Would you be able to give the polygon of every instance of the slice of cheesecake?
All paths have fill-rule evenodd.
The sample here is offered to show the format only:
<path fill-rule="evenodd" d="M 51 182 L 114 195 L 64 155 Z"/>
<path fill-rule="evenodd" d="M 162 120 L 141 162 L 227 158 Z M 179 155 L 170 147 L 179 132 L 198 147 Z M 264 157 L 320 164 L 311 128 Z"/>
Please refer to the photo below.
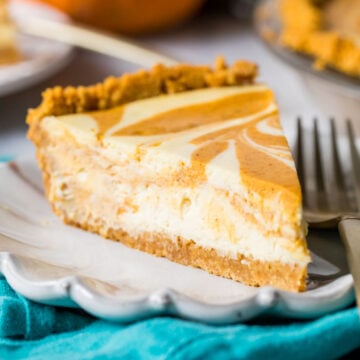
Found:
<path fill-rule="evenodd" d="M 306 288 L 307 265 L 310 260 L 306 244 L 302 218 L 301 193 L 292 157 L 279 121 L 278 109 L 271 90 L 264 85 L 254 83 L 256 66 L 247 62 L 238 62 L 228 68 L 220 58 L 214 69 L 204 66 L 181 65 L 171 68 L 159 65 L 151 70 L 125 75 L 119 79 L 109 78 L 104 83 L 89 87 L 49 89 L 44 93 L 42 105 L 28 113 L 29 137 L 36 144 L 38 160 L 43 173 L 46 194 L 56 214 L 67 223 L 98 233 L 107 238 L 121 242 L 131 247 L 184 264 L 200 268 L 214 274 L 255 286 L 270 285 L 299 292 Z"/>
<path fill-rule="evenodd" d="M 16 34 L 15 27 L 10 18 L 8 13 L 7 6 L 7 0 L 0 0 L 0 66 L 8 64 L 13 63 L 19 60 L 19 55 L 16 44 Z"/>

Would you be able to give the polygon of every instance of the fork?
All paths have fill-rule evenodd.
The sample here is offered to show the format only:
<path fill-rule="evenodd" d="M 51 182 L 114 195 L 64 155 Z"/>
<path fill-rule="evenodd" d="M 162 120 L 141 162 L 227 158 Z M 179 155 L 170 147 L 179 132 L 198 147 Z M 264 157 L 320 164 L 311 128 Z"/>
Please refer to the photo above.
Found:
<path fill-rule="evenodd" d="M 295 150 L 295 162 L 303 194 L 304 217 L 310 227 L 329 229 L 338 229 L 345 248 L 349 267 L 354 281 L 355 293 L 358 307 L 360 307 L 360 157 L 356 147 L 354 127 L 349 119 L 346 123 L 346 140 L 350 155 L 350 168 L 345 170 L 345 165 L 340 156 L 339 139 L 334 119 L 330 119 L 330 137 L 325 140 L 328 140 L 326 153 L 322 150 L 318 120 L 314 118 L 310 138 L 305 139 L 305 132 L 302 118 L 297 119 L 297 134 Z M 329 155 L 330 159 L 327 164 L 323 155 Z M 307 172 L 312 167 L 313 173 L 313 178 Z M 312 154 L 310 159 L 307 155 Z"/>

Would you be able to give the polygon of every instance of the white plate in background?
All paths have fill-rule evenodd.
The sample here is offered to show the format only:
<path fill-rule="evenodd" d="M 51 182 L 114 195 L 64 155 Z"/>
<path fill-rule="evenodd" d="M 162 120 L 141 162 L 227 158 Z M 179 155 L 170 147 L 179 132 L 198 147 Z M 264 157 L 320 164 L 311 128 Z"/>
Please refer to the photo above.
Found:
<path fill-rule="evenodd" d="M 19 34 L 18 39 L 18 44 L 22 58 L 19 62 L 8 65 L 0 66 L 0 96 L 7 95 L 26 88 L 39 82 L 49 77 L 68 64 L 71 58 L 73 47 L 70 45 L 44 39 L 23 34 Z M 69 18 L 64 14 L 46 5 L 34 2 L 23 0 L 14 0 L 10 2 L 9 9 L 12 17 L 16 22 L 20 22 L 27 17 L 41 17 L 62 22 L 68 22 Z"/>
<path fill-rule="evenodd" d="M 13 288 L 29 299 L 43 303 L 64 306 L 77 306 L 98 317 L 119 322 L 130 321 L 158 315 L 170 315 L 215 324 L 226 324 L 246 321 L 264 314 L 278 316 L 304 319 L 320 316 L 347 306 L 354 301 L 352 276 L 347 271 L 344 251 L 336 232 L 313 232 L 308 240 L 311 249 L 320 256 L 313 255 L 314 263 L 309 266 L 310 279 L 307 291 L 299 294 L 281 291 L 271 287 L 258 288 L 246 286 L 234 281 L 211 275 L 201 270 L 184 266 L 126 247 L 119 243 L 103 239 L 99 236 L 63 224 L 52 212 L 43 194 L 41 177 L 35 160 L 32 156 L 0 166 L 0 270 Z"/>

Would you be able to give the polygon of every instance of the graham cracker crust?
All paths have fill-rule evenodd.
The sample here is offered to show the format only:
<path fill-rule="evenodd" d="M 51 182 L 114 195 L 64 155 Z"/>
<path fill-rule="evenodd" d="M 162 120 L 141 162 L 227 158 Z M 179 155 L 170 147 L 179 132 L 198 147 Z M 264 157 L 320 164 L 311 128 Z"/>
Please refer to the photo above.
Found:
<path fill-rule="evenodd" d="M 162 234 L 144 233 L 135 238 L 124 231 L 120 229 L 112 229 L 106 230 L 99 225 L 94 225 L 90 223 L 79 223 L 68 218 L 58 210 L 53 209 L 63 219 L 65 223 L 74 226 L 99 234 L 104 237 L 111 240 L 120 242 L 129 247 L 160 257 L 164 257 L 170 260 L 183 265 L 190 266 L 204 270 L 211 274 L 234 280 L 244 284 L 257 287 L 262 286 L 273 286 L 280 289 L 289 291 L 298 292 L 306 290 L 306 283 L 307 269 L 306 265 L 292 264 L 283 263 L 279 261 L 274 262 L 257 260 L 251 257 L 239 253 L 237 259 L 230 258 L 219 255 L 216 250 L 204 248 L 195 244 L 193 241 L 178 237 L 176 243 Z M 101 224 L 101 219 L 94 219 L 94 223 Z"/>
<path fill-rule="evenodd" d="M 252 84 L 257 74 L 257 65 L 247 61 L 237 61 L 232 66 L 228 66 L 223 57 L 218 57 L 213 68 L 203 65 L 195 65 L 181 64 L 171 67 L 167 67 L 161 64 L 155 65 L 151 70 L 143 70 L 130 74 L 125 74 L 118 78 L 109 77 L 101 83 L 86 87 L 82 86 L 76 87 L 56 87 L 48 89 L 42 94 L 42 101 L 38 108 L 28 110 L 27 122 L 30 126 L 29 137 L 33 140 L 37 137 L 32 130 L 32 125 L 41 121 L 43 117 L 50 115 L 56 116 L 108 109 L 134 101 L 147 98 L 163 95 L 210 87 L 219 87 Z"/>

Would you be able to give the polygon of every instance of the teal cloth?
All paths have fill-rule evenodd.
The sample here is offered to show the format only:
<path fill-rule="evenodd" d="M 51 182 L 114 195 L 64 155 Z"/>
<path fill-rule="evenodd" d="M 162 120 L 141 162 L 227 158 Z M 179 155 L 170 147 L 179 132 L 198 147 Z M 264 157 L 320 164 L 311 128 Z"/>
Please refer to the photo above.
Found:
<path fill-rule="evenodd" d="M 12 160 L 13 157 L 12 156 L 4 155 L 0 155 L 0 163 L 5 162 Z"/>
<path fill-rule="evenodd" d="M 343 310 L 312 321 L 268 320 L 259 320 L 246 324 L 227 326 L 211 326 L 169 317 L 159 317 L 124 325 L 112 323 L 96 319 L 79 310 L 59 308 L 34 303 L 15 293 L 9 286 L 5 279 L 0 278 L 0 359 L 74 359 L 184 359 L 188 360 L 195 359 L 219 360 L 226 359 L 317 359 L 336 359 L 360 347 L 360 318 L 356 307 Z"/>
<path fill-rule="evenodd" d="M 112 323 L 96 319 L 78 310 L 65 309 L 42 305 L 27 300 L 13 291 L 4 279 L 0 279 L 0 359 L 117 359 L 200 359 L 287 359 L 334 359 L 346 354 L 360 346 L 360 319 L 356 308 L 351 308 L 310 321 L 283 321 L 273 324 L 257 321 L 250 324 L 243 324 L 228 326 L 211 326 L 169 317 L 162 317 L 145 320 L 126 325 Z"/>

